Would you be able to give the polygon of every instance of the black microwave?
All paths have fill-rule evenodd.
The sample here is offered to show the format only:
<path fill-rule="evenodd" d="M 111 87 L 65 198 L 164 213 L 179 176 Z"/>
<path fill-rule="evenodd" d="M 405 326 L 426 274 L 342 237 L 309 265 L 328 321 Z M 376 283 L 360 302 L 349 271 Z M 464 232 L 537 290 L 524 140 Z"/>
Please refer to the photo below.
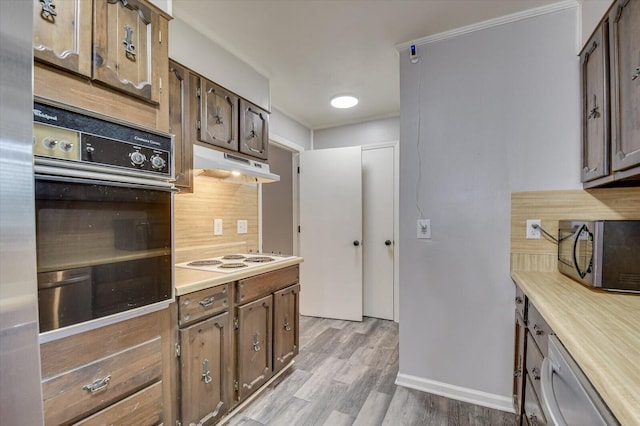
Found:
<path fill-rule="evenodd" d="M 640 293 L 640 220 L 602 220 L 592 221 L 570 220 L 560 220 L 559 224 L 558 241 L 558 267 L 559 271 L 586 285 L 611 291 L 631 292 Z"/>

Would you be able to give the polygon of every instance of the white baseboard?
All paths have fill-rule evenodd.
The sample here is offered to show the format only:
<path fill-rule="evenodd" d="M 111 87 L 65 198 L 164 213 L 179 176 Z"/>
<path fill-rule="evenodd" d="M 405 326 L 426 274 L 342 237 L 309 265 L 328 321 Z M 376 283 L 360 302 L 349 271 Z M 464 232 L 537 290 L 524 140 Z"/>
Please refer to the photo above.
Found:
<path fill-rule="evenodd" d="M 461 387 L 445 383 L 406 374 L 399 373 L 396 378 L 396 385 L 405 387 L 465 402 L 503 411 L 513 413 L 515 412 L 513 407 L 511 398 L 471 389 Z"/>

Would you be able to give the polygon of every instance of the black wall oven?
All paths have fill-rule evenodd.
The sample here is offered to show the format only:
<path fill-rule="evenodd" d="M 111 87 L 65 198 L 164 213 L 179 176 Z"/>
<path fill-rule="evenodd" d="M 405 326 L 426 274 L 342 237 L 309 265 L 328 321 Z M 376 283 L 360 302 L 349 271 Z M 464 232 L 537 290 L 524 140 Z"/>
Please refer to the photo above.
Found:
<path fill-rule="evenodd" d="M 172 178 L 173 138 L 169 135 L 44 100 L 34 102 L 34 133 L 36 232 L 39 310 L 39 323 L 42 342 L 87 330 L 166 307 L 173 299 L 173 251 L 172 218 L 174 186 L 169 182 Z"/>

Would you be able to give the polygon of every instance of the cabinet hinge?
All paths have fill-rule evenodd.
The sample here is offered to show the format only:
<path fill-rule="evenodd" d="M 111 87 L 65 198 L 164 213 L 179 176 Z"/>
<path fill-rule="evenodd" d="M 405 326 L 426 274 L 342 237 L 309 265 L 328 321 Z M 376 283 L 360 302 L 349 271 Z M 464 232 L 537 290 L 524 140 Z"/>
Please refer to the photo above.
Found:
<path fill-rule="evenodd" d="M 234 329 L 238 330 L 239 328 L 239 321 L 237 317 L 235 317 L 234 320 Z"/>
<path fill-rule="evenodd" d="M 297 173 L 300 174 L 300 168 L 298 165 L 297 169 Z"/>
<path fill-rule="evenodd" d="M 182 422 L 180 420 L 176 420 L 176 426 L 182 426 Z"/>
<path fill-rule="evenodd" d="M 201 90 L 202 89 L 198 88 L 196 90 L 196 95 L 197 97 L 201 97 Z"/>
<path fill-rule="evenodd" d="M 237 392 L 239 391 L 239 384 L 237 380 L 234 380 L 234 391 Z"/>
<path fill-rule="evenodd" d="M 160 94 L 162 94 L 163 86 L 162 82 L 162 78 L 160 76 L 159 81 L 159 90 Z"/>
<path fill-rule="evenodd" d="M 298 226 L 298 233 L 302 232 L 301 231 L 301 226 Z"/>
<path fill-rule="evenodd" d="M 181 355 L 181 347 L 179 343 L 176 343 L 175 346 L 175 353 L 176 357 L 180 357 Z"/>
<path fill-rule="evenodd" d="M 201 121 L 199 120 L 196 121 L 196 126 L 199 131 L 201 128 Z"/>
<path fill-rule="evenodd" d="M 162 31 L 159 31 L 159 44 L 162 44 Z"/>

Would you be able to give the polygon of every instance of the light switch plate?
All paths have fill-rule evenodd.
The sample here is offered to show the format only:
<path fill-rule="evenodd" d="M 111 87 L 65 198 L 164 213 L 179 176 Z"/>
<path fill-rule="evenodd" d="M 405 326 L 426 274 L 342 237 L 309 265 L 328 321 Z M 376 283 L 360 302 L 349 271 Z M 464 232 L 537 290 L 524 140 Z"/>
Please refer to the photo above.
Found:
<path fill-rule="evenodd" d="M 223 220 L 221 219 L 214 219 L 214 236 L 224 235 L 223 234 Z"/>
<path fill-rule="evenodd" d="M 417 222 L 417 238 L 420 239 L 431 239 L 431 230 L 430 219 L 418 219 Z"/>
<path fill-rule="evenodd" d="M 238 220 L 237 223 L 237 233 L 240 234 L 246 234 L 248 231 L 248 221 L 246 220 Z"/>

